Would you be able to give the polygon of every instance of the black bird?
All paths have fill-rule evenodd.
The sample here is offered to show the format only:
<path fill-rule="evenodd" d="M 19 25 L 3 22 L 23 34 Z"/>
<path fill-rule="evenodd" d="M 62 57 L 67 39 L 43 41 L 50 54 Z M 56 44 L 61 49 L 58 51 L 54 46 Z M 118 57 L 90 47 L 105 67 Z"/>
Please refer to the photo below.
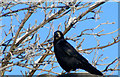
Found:
<path fill-rule="evenodd" d="M 55 55 L 57 59 L 57 60 L 60 65 L 66 72 L 75 71 L 75 70 L 81 68 L 79 69 L 83 69 L 88 72 L 92 74 L 101 75 L 102 77 L 103 74 L 89 63 L 87 59 L 86 59 L 80 54 L 75 50 L 75 48 L 64 39 L 64 36 L 61 31 L 57 30 L 58 31 L 54 32 L 54 49 Z"/>

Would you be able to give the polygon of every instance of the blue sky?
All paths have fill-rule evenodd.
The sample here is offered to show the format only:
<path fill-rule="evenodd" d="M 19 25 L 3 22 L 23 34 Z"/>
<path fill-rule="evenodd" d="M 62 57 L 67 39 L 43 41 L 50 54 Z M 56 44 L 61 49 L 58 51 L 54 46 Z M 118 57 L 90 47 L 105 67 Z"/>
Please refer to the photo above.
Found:
<path fill-rule="evenodd" d="M 83 31 L 85 29 L 93 28 L 102 23 L 104 23 L 108 21 L 110 22 L 108 23 L 115 22 L 115 24 L 108 24 L 102 25 L 97 29 L 93 32 L 98 32 L 103 29 L 105 30 L 101 33 L 103 34 L 104 33 L 108 33 L 116 30 L 117 28 L 118 30 L 118 3 L 113 2 L 109 2 L 107 3 L 106 3 L 99 7 L 100 8 L 101 6 L 101 11 L 104 11 L 98 15 L 100 15 L 100 19 L 96 21 L 94 20 L 90 20 L 82 21 L 76 24 L 76 27 L 71 29 L 65 36 L 65 37 L 69 37 L 77 35 L 79 35 L 81 31 Z M 103 57 L 102 55 L 101 59 L 107 57 L 109 58 L 103 62 L 100 62 L 100 64 L 106 63 L 110 63 L 111 62 L 117 57 L 118 57 L 118 44 L 113 44 L 115 45 L 106 48 L 102 50 L 99 50 L 99 55 L 103 54 Z M 30 18 L 25 24 L 26 29 L 30 23 L 31 25 L 31 26 L 35 24 L 35 18 L 37 21 L 37 25 L 38 25 L 43 21 L 44 17 L 43 10 L 41 13 L 41 9 L 37 9 L 36 13 L 33 14 Z M 82 45 L 83 50 L 84 49 L 88 48 L 95 47 L 97 43 L 95 40 L 94 36 L 90 36 L 86 35 L 87 36 L 83 36 L 79 37 L 82 39 L 85 38 L 85 40 Z M 113 37 L 117 36 L 118 33 L 116 31 L 114 34 L 98 37 L 96 35 L 96 38 L 101 41 L 99 41 L 101 47 L 102 46 L 108 44 L 108 42 L 113 42 L 112 36 Z M 15 66 L 14 68 L 13 66 L 13 71 L 11 72 L 6 72 L 6 74 L 11 75 L 15 74 L 20 75 L 21 75 L 20 69 L 21 71 L 25 70 L 28 71 L 28 69 L 17 67 L 19 66 Z M 57 26 L 58 26 L 60 22 L 63 27 L 64 25 L 65 18 L 69 18 L 68 17 L 67 15 L 63 17 L 57 20 L 56 19 L 54 23 L 53 24 L 54 28 L 55 26 L 55 30 L 57 30 Z M 43 28 L 39 30 L 39 34 L 41 38 L 40 43 L 42 42 L 48 33 L 49 29 L 45 28 Z M 10 27 L 9 24 L 10 26 L 10 21 L 11 19 L 7 17 L 4 17 L 2 21 L 3 26 L 5 23 L 6 25 L 6 26 Z M 83 54 L 83 56 L 89 60 L 91 63 L 93 58 L 94 52 L 94 51 L 89 55 Z M 83 12 L 87 9 L 85 9 L 75 12 L 76 13 L 71 16 L 75 17 L 73 16 L 79 16 L 77 15 L 81 12 Z M 17 23 L 15 17 L 13 17 L 13 24 L 11 25 L 15 25 L 19 26 L 19 25 L 18 21 Z M 19 17 L 19 19 L 23 19 L 24 18 L 24 14 L 22 11 L 17 14 L 21 15 Z M 13 7 L 13 10 L 20 8 L 25 7 L 25 5 L 19 5 L 15 7 Z M 76 43 L 72 41 L 67 41 L 70 43 L 75 47 L 76 47 Z M 91 13 L 87 14 L 84 18 L 83 16 L 83 20 L 85 17 L 89 17 L 93 15 L 94 14 Z M 106 67 L 104 66 L 99 66 L 98 69 L 100 70 L 102 70 Z M 63 70 L 60 68 L 58 68 L 53 70 L 60 72 Z M 44 26 L 48 27 L 51 25 L 47 24 Z M 34 74 L 38 74 L 40 72 L 38 71 Z M 62 31 L 65 29 L 59 29 Z M 8 31 L 7 27 L 5 30 Z M 54 34 L 51 34 L 51 38 L 53 35 Z M 4 37 L 4 34 L 1 36 Z M 11 35 L 7 36 L 10 37 L 11 37 Z M 117 72 L 113 73 L 116 74 L 117 74 Z M 81 41 L 80 39 L 79 43 Z M 16 30 L 17 32 L 17 27 Z M 91 30 L 90 32 L 92 33 Z M 25 10 L 24 12 L 26 12 Z M 97 49 L 96 51 L 98 51 Z M 74 34 L 76 35 L 73 35 Z"/>

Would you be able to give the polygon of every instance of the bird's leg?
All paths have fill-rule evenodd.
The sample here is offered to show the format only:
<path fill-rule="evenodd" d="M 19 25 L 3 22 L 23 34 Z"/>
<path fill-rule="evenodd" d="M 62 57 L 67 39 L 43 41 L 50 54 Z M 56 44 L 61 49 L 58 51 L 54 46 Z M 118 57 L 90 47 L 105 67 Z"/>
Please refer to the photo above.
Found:
<path fill-rule="evenodd" d="M 70 74 L 70 70 L 69 72 L 66 73 L 69 74 Z"/>
<path fill-rule="evenodd" d="M 71 74 L 69 73 L 74 69 L 72 69 L 68 72 L 67 73 L 67 74 Z"/>
<path fill-rule="evenodd" d="M 65 74 L 67 72 L 62 72 L 62 74 Z"/>

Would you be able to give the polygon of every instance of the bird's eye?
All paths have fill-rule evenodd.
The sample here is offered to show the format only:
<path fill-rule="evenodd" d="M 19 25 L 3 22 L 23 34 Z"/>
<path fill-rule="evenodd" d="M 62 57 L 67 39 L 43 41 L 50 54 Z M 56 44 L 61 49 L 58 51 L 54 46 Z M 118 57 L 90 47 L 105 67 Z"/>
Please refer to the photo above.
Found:
<path fill-rule="evenodd" d="M 61 36 L 60 32 L 57 32 L 59 38 L 60 36 L 61 38 Z"/>
<path fill-rule="evenodd" d="M 59 39 L 61 36 L 60 32 L 57 32 L 55 35 L 55 39 Z"/>

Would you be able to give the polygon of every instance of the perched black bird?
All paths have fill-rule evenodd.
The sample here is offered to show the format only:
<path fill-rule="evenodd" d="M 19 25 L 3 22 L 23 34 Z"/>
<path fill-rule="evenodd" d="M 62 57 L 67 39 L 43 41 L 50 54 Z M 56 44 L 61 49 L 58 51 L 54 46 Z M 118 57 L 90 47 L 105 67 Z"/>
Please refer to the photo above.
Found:
<path fill-rule="evenodd" d="M 86 59 L 80 54 L 75 50 L 75 48 L 64 39 L 64 36 L 61 31 L 60 32 L 59 30 L 55 32 L 54 35 L 54 49 L 55 55 L 57 59 L 58 62 L 63 69 L 67 72 L 74 71 L 79 68 L 81 69 L 85 69 L 83 70 L 87 71 L 92 74 L 101 75 L 102 77 L 103 74 L 89 63 L 87 60 L 88 59 Z"/>

